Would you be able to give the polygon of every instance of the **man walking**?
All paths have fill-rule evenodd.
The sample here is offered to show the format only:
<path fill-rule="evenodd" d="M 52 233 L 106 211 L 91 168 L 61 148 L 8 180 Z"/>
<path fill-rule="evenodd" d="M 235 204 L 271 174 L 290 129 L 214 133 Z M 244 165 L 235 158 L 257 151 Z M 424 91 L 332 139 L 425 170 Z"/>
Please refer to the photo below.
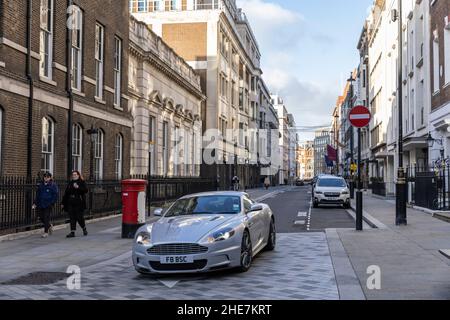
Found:
<path fill-rule="evenodd" d="M 44 225 L 44 232 L 42 236 L 43 238 L 47 238 L 50 233 L 51 235 L 53 231 L 53 227 L 50 222 L 50 219 L 54 204 L 57 202 L 59 192 L 56 183 L 53 181 L 51 172 L 46 172 L 43 176 L 43 181 L 39 184 L 36 196 L 32 209 L 38 209 L 38 213 L 40 218 Z"/>

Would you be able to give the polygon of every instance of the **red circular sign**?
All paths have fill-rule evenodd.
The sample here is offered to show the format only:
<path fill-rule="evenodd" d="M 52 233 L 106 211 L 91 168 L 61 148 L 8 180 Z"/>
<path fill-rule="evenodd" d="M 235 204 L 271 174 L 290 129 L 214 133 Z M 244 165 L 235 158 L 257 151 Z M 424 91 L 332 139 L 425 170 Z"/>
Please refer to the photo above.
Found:
<path fill-rule="evenodd" d="M 354 106 L 356 107 L 352 108 L 348 115 L 348 119 L 352 125 L 353 126 L 357 128 L 362 128 L 368 126 L 370 122 L 371 118 L 371 114 L 368 108 L 364 106 Z"/>

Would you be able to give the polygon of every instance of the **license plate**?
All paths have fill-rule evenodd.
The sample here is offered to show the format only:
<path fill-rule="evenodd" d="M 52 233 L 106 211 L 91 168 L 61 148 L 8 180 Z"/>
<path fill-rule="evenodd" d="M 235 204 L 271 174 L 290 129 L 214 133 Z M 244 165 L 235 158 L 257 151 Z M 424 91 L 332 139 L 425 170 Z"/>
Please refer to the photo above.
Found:
<path fill-rule="evenodd" d="M 332 198 L 329 199 L 333 201 L 337 201 L 340 199 L 336 197 L 332 197 Z"/>
<path fill-rule="evenodd" d="M 164 256 L 160 257 L 160 263 L 163 264 L 182 264 L 193 263 L 194 261 L 192 256 Z"/>

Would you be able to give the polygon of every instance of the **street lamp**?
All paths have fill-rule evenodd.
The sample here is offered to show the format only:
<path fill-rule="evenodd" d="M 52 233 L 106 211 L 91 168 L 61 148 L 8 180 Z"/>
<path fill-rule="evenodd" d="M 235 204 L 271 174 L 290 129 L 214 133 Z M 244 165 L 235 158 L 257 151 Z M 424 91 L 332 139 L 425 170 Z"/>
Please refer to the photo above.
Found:
<path fill-rule="evenodd" d="M 346 81 L 350 82 L 349 94 L 350 94 L 349 104 L 349 108 L 352 109 L 354 105 L 354 99 L 353 101 L 354 92 L 353 81 L 354 83 L 355 79 L 353 79 L 353 72 L 351 72 L 350 75 L 349 79 Z M 350 147 L 351 165 L 353 165 L 354 161 L 354 131 L 353 126 L 350 126 Z M 354 182 L 353 180 L 354 178 L 352 174 L 352 170 L 350 170 L 351 179 L 350 180 L 350 198 L 354 200 Z"/>
<path fill-rule="evenodd" d="M 407 218 L 406 199 L 407 189 L 405 172 L 403 166 L 403 103 L 402 101 L 403 89 L 403 36 L 402 1 L 398 1 L 398 11 L 394 9 L 392 13 L 392 22 L 398 21 L 398 71 L 397 94 L 396 98 L 398 110 L 398 145 L 397 149 L 398 153 L 398 166 L 396 188 L 396 225 L 407 225 Z"/>
<path fill-rule="evenodd" d="M 94 147 L 97 139 L 98 133 L 98 129 L 91 126 L 91 128 L 87 130 L 87 134 L 90 136 L 91 144 L 91 148 L 90 167 L 90 171 L 89 180 L 92 181 L 94 180 L 94 164 L 93 166 L 94 159 L 94 155 L 95 149 Z"/>

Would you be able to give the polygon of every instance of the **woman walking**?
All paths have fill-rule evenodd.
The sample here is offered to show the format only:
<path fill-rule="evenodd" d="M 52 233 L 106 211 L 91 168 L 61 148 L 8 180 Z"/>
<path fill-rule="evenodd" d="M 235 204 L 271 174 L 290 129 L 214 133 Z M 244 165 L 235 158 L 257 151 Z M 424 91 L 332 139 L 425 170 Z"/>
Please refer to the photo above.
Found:
<path fill-rule="evenodd" d="M 65 192 L 62 203 L 63 210 L 69 213 L 71 232 L 67 236 L 67 238 L 71 238 L 75 237 L 76 225 L 78 223 L 82 229 L 84 236 L 87 236 L 88 234 L 85 223 L 84 216 L 84 212 L 86 209 L 86 194 L 88 191 L 87 185 L 79 171 L 73 171 L 72 173 L 71 180 L 67 186 Z"/>
<path fill-rule="evenodd" d="M 47 238 L 50 233 L 51 235 L 53 231 L 53 227 L 50 221 L 50 219 L 54 204 L 58 201 L 58 193 L 59 193 L 57 185 L 53 182 L 52 176 L 50 172 L 46 172 L 43 176 L 43 181 L 39 184 L 35 200 L 32 207 L 34 211 L 34 209 L 38 209 L 38 214 L 41 220 L 44 225 L 44 232 L 42 236 L 43 238 Z"/>

